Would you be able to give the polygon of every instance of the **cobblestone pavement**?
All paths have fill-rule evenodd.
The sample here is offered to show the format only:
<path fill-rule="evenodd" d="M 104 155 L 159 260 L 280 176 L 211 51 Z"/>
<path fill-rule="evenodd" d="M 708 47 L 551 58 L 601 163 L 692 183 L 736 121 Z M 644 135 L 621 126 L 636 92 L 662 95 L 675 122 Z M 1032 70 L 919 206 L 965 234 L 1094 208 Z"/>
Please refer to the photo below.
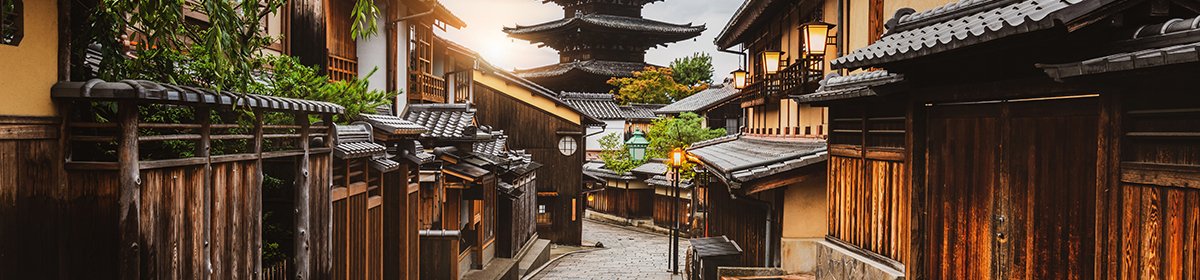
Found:
<path fill-rule="evenodd" d="M 567 256 L 552 264 L 532 279 L 553 280 L 571 280 L 594 279 L 616 280 L 633 279 L 681 279 L 679 275 L 673 278 L 669 270 L 669 237 L 662 235 L 649 234 L 585 220 L 583 224 L 583 239 L 587 242 L 599 242 L 610 249 L 579 253 Z M 688 242 L 686 238 L 680 238 L 679 268 L 682 275 Z"/>

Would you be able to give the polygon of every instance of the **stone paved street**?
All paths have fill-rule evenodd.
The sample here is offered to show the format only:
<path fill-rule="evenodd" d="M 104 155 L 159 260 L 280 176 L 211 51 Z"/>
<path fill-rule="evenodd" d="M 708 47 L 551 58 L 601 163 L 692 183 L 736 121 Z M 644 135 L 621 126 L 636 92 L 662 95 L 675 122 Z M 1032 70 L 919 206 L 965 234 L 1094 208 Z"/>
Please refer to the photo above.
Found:
<path fill-rule="evenodd" d="M 586 220 L 583 224 L 583 241 L 588 242 L 599 242 L 610 249 L 579 253 L 567 256 L 552 264 L 532 279 L 555 280 L 600 279 L 613 280 L 636 279 L 672 279 L 671 273 L 667 271 L 669 267 L 669 238 L 662 235 L 648 234 Z M 684 257 L 688 243 L 686 238 L 680 238 L 680 271 L 682 275 L 684 265 Z M 678 275 L 673 279 L 682 279 Z"/>

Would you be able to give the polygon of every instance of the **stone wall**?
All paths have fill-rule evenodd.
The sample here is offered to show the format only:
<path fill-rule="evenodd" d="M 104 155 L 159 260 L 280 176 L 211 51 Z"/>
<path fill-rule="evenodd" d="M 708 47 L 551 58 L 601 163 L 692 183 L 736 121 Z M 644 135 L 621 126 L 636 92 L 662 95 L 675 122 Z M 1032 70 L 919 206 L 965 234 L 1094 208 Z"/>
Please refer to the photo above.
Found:
<path fill-rule="evenodd" d="M 816 279 L 829 280 L 895 280 L 904 279 L 904 273 L 851 251 L 825 241 L 819 241 L 816 250 L 817 258 Z"/>

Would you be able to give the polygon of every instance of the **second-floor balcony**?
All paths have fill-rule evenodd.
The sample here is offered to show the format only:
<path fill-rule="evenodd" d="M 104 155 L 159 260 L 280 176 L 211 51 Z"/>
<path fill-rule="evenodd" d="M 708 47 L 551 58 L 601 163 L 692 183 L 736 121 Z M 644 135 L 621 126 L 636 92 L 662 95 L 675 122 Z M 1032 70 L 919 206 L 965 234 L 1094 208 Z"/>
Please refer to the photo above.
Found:
<path fill-rule="evenodd" d="M 806 93 L 815 91 L 819 85 L 819 81 L 823 78 L 824 64 L 823 57 L 816 56 L 799 60 L 774 74 L 764 74 L 756 75 L 751 83 L 742 90 L 741 97 L 741 107 L 746 108 L 766 104 L 772 101 L 776 101 L 789 95 Z"/>
<path fill-rule="evenodd" d="M 409 87 L 407 95 L 410 102 L 419 103 L 446 103 L 447 100 L 446 81 L 439 77 L 427 73 L 419 72 L 409 72 Z"/>

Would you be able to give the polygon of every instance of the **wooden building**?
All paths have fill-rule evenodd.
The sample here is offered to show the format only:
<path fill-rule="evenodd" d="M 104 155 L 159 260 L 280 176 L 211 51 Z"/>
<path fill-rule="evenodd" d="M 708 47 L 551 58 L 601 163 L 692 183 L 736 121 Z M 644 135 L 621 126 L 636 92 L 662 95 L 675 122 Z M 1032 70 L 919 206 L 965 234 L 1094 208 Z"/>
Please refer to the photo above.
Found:
<path fill-rule="evenodd" d="M 590 162 L 584 164 L 584 173 L 590 176 L 599 178 L 603 180 L 603 187 L 588 193 L 587 200 L 587 210 L 615 216 L 629 220 L 647 219 L 653 217 L 654 209 L 654 189 L 645 182 L 646 176 L 627 172 L 623 174 L 604 168 L 604 162 Z"/>
<path fill-rule="evenodd" d="M 648 131 L 653 121 L 660 117 L 653 111 L 666 105 L 659 104 L 631 104 L 622 106 L 617 104 L 614 95 L 610 93 L 561 92 L 557 96 L 567 104 L 583 113 L 604 123 L 604 127 L 590 127 L 587 132 L 588 138 L 586 142 L 586 156 L 588 160 L 599 160 L 602 148 L 598 140 L 610 134 L 618 134 L 622 142 L 627 140 L 631 137 L 635 130 Z"/>
<path fill-rule="evenodd" d="M 613 87 L 605 82 L 613 77 L 632 77 L 634 71 L 641 71 L 650 64 L 644 62 L 645 53 L 648 49 L 699 36 L 706 28 L 700 25 L 666 23 L 643 18 L 642 13 L 643 6 L 658 0 L 609 0 L 595 1 L 573 0 L 552 0 L 544 3 L 553 2 L 563 7 L 564 19 L 528 26 L 505 27 L 503 31 L 510 37 L 528 41 L 532 44 L 553 48 L 559 52 L 560 63 L 536 68 L 516 71 L 516 75 L 547 87 L 557 92 L 607 92 Z"/>
<path fill-rule="evenodd" d="M 719 50 L 744 55 L 747 81 L 734 80 L 711 94 L 663 111 L 678 112 L 705 110 L 710 120 L 724 118 L 726 123 L 708 123 L 725 127 L 733 125 L 728 117 L 740 115 L 729 111 L 740 110 L 741 131 L 725 137 L 695 143 L 687 150 L 706 168 L 710 178 L 703 192 L 707 201 L 706 236 L 724 236 L 736 242 L 745 252 L 740 256 L 740 267 L 778 267 L 790 273 L 813 273 L 816 250 L 825 233 L 826 185 L 824 178 L 826 161 L 829 155 L 825 140 L 828 121 L 825 109 L 795 102 L 787 96 L 815 91 L 822 79 L 824 58 L 819 54 L 804 51 L 800 27 L 802 23 L 821 19 L 823 14 L 814 10 L 815 2 L 806 1 L 746 0 L 714 41 Z"/>
<path fill-rule="evenodd" d="M 1196 69 L 1199 9 L 1189 1 L 1122 1 L 1116 0 L 1040 1 L 965 1 L 919 12 L 907 8 L 897 12 L 878 41 L 831 61 L 833 69 L 870 69 L 842 77 L 832 76 L 817 93 L 795 96 L 799 102 L 829 107 L 831 119 L 829 181 L 829 239 L 818 260 L 818 277 L 843 278 L 852 266 L 874 279 L 1196 279 L 1199 205 L 1197 201 L 1200 161 L 1196 161 L 1197 99 L 1190 93 Z"/>

